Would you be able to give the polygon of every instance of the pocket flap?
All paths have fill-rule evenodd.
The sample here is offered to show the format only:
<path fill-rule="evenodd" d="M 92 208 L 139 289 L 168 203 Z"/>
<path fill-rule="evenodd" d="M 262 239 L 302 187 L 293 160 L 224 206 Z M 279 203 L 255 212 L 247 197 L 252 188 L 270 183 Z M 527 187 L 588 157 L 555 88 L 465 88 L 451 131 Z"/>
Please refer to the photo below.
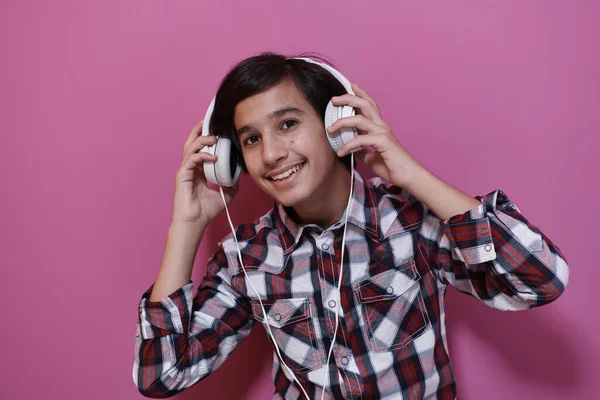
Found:
<path fill-rule="evenodd" d="M 308 298 L 292 298 L 288 299 L 281 299 L 270 302 L 263 301 L 263 305 L 267 314 L 267 323 L 273 327 L 280 328 L 288 324 L 303 320 L 309 318 L 310 314 Z M 261 322 L 265 322 L 265 321 L 259 300 L 254 300 L 252 304 L 253 312 L 255 319 Z"/>
<path fill-rule="evenodd" d="M 355 289 L 361 302 L 370 302 L 395 298 L 402 294 L 419 281 L 420 276 L 416 269 L 415 261 L 413 260 L 396 269 L 392 269 L 378 274 L 364 281 L 359 285 Z"/>

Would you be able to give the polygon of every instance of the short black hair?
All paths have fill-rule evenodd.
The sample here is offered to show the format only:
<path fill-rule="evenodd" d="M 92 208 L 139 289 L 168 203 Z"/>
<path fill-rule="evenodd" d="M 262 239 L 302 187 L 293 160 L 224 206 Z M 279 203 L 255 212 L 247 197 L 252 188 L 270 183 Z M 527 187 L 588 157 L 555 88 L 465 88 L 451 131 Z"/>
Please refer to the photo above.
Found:
<path fill-rule="evenodd" d="M 210 123 L 211 129 L 211 134 L 230 139 L 232 143 L 232 163 L 239 163 L 243 172 L 247 172 L 234 122 L 234 114 L 236 105 L 247 98 L 268 90 L 286 79 L 290 79 L 296 86 L 323 121 L 328 102 L 333 96 L 337 96 L 347 93 L 343 85 L 327 70 L 316 64 L 271 52 L 265 52 L 245 59 L 234 66 L 221 82 L 216 95 L 215 104 Z M 320 56 L 312 54 L 304 54 L 293 57 L 308 57 L 322 63 L 332 64 Z M 350 169 L 349 155 L 342 158 L 342 162 Z"/>

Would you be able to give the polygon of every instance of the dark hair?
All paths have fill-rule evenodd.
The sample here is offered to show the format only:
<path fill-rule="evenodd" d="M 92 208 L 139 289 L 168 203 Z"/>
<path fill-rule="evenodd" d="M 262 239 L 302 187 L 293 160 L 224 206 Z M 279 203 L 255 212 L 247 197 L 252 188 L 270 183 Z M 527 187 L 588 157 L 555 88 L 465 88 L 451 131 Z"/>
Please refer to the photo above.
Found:
<path fill-rule="evenodd" d="M 236 105 L 247 98 L 265 91 L 277 85 L 285 79 L 290 79 L 296 86 L 320 117 L 324 119 L 326 107 L 332 97 L 347 93 L 346 89 L 330 72 L 315 64 L 302 60 L 290 58 L 277 53 L 265 52 L 241 61 L 225 76 L 220 85 L 216 95 L 214 110 L 210 122 L 212 134 L 232 140 L 232 167 L 238 162 L 241 166 L 243 171 L 247 172 L 234 122 L 234 113 Z M 321 57 L 313 55 L 299 55 L 298 57 L 309 57 L 323 63 L 331 64 Z M 349 156 L 345 156 L 342 160 L 349 168 Z"/>

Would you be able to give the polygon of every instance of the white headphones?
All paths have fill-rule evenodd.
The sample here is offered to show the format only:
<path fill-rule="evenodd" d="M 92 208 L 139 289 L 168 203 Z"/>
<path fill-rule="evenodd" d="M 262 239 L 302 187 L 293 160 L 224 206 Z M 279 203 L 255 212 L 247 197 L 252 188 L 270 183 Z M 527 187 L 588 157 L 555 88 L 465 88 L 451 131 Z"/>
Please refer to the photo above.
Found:
<path fill-rule="evenodd" d="M 218 156 L 217 162 L 204 162 L 203 165 L 205 175 L 208 181 L 214 184 L 222 186 L 230 187 L 234 185 L 238 182 L 242 168 L 239 164 L 235 164 L 232 172 L 231 151 L 232 144 L 230 139 L 222 138 L 218 138 L 216 143 L 210 146 L 206 146 L 200 150 Z M 355 115 L 355 109 L 350 106 L 334 106 L 330 100 L 326 109 L 324 120 L 325 129 L 341 118 Z M 334 134 L 329 134 L 325 133 L 332 148 L 336 153 L 348 142 L 358 135 L 356 128 L 343 128 Z M 348 79 L 344 77 L 341 73 L 329 65 L 314 60 L 309 58 L 292 58 L 294 59 L 303 60 L 320 66 L 332 74 L 344 87 L 349 94 L 354 94 Z M 216 95 L 209 106 L 204 119 L 202 130 L 202 136 L 210 136 L 210 122 L 214 108 Z M 359 148 L 352 152 L 360 150 Z"/>

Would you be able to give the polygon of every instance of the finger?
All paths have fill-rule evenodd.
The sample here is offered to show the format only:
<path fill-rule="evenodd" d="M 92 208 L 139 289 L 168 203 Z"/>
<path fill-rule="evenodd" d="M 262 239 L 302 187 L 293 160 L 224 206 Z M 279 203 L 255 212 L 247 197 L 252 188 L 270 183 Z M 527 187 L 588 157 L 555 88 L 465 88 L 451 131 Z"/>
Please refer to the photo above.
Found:
<path fill-rule="evenodd" d="M 180 168 L 180 171 L 189 170 L 195 169 L 195 168 L 199 167 L 203 168 L 202 163 L 206 162 L 210 162 L 215 163 L 218 157 L 215 155 L 203 152 L 193 153 L 188 156 L 183 162 Z"/>
<path fill-rule="evenodd" d="M 345 144 L 343 146 L 337 153 L 338 157 L 342 157 L 357 149 L 361 148 L 365 149 L 368 147 L 377 147 L 379 143 L 378 135 L 362 135 L 356 137 Z"/>
<path fill-rule="evenodd" d="M 374 107 L 380 115 L 380 111 L 378 106 L 376 102 L 371 98 L 365 90 L 358 86 L 358 84 L 354 83 L 353 82 L 352 87 L 353 91 L 360 97 L 364 98 L 371 102 Z"/>
<path fill-rule="evenodd" d="M 204 120 L 201 120 L 190 132 L 186 141 L 184 145 L 184 153 L 186 148 L 201 134 Z"/>
<path fill-rule="evenodd" d="M 382 127 L 376 124 L 370 119 L 365 116 L 361 115 L 355 115 L 355 116 L 340 118 L 326 129 L 329 134 L 333 134 L 344 128 L 356 128 L 359 130 L 368 132 L 370 134 L 377 133 L 382 131 Z"/>
<path fill-rule="evenodd" d="M 189 145 L 184 149 L 184 154 L 183 158 L 185 158 L 191 154 L 199 152 L 202 149 L 207 146 L 210 146 L 215 144 L 217 140 L 217 136 L 199 136 Z"/>
<path fill-rule="evenodd" d="M 378 110 L 370 100 L 349 94 L 345 94 L 345 95 L 333 97 L 331 100 L 334 105 L 338 106 L 347 105 L 359 109 L 361 113 L 370 119 L 376 122 L 382 122 L 381 117 Z"/>

